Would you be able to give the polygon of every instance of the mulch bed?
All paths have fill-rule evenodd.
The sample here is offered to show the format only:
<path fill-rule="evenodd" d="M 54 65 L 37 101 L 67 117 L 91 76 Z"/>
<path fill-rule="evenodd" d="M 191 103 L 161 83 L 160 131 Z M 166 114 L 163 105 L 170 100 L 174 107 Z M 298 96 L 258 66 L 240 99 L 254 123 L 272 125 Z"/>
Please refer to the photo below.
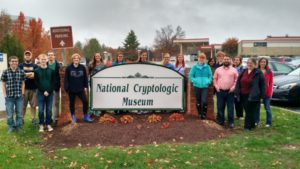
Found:
<path fill-rule="evenodd" d="M 65 148 L 80 146 L 84 147 L 101 146 L 125 146 L 123 147 L 150 144 L 173 143 L 192 143 L 222 138 L 234 132 L 226 128 L 225 129 L 214 122 L 206 120 L 202 121 L 194 116 L 184 115 L 184 121 L 177 121 L 169 122 L 168 117 L 172 114 L 159 114 L 162 118 L 161 122 L 154 123 L 150 123 L 146 120 L 150 114 L 138 115 L 130 114 L 134 119 L 133 123 L 124 124 L 120 122 L 121 115 L 111 115 L 119 121 L 116 123 L 108 123 L 110 124 L 99 123 L 99 119 L 97 117 L 92 124 L 84 123 L 79 121 L 76 125 L 70 124 L 60 127 L 56 127 L 54 131 L 43 134 L 44 140 L 44 147 L 48 149 Z"/>

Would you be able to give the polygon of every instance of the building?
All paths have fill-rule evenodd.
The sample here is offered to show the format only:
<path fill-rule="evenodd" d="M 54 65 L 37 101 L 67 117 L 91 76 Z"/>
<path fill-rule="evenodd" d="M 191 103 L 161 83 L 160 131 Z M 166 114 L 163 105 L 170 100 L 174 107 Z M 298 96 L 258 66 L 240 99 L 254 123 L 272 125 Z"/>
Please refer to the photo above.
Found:
<path fill-rule="evenodd" d="M 217 52 L 221 51 L 222 49 L 222 44 L 210 44 L 212 45 L 201 46 L 200 48 L 200 52 L 202 52 L 206 54 L 207 58 L 211 58 L 216 57 Z"/>
<path fill-rule="evenodd" d="M 184 54 L 185 55 L 197 55 L 199 50 L 199 47 L 207 45 L 209 45 L 209 38 L 194 38 L 192 39 L 176 39 L 173 41 L 174 43 L 179 45 L 180 47 L 180 53 Z"/>
<path fill-rule="evenodd" d="M 300 36 L 291 36 L 285 35 L 287 36 L 269 36 L 268 35 L 266 39 L 254 40 L 241 40 L 239 43 L 238 50 L 238 54 L 242 56 L 248 57 L 253 56 L 300 56 Z"/>

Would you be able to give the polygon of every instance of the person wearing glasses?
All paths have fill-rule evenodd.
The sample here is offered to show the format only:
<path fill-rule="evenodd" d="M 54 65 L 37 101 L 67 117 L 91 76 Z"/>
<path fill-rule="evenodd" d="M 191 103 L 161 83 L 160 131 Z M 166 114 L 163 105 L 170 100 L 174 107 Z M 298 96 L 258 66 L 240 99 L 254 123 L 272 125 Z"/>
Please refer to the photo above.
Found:
<path fill-rule="evenodd" d="M 60 72 L 60 66 L 58 62 L 55 58 L 56 58 L 55 53 L 55 52 L 51 50 L 47 52 L 48 60 L 48 62 L 47 63 L 49 68 L 54 71 L 55 79 L 55 81 L 53 93 L 53 104 L 52 109 L 53 115 L 52 119 L 54 120 L 54 124 L 52 125 L 56 126 L 58 121 L 60 110 L 59 112 L 60 96 L 60 90 L 61 86 L 60 81 L 60 75 L 59 70 Z"/>
<path fill-rule="evenodd" d="M 18 131 L 22 128 L 23 124 L 23 115 L 22 111 L 23 105 L 23 98 L 25 91 L 25 72 L 21 69 L 18 66 L 18 57 L 12 55 L 9 59 L 9 68 L 5 70 L 4 71 L 1 77 L 2 84 L 3 94 L 5 98 L 5 102 L 7 117 L 8 133 L 10 133 L 14 131 Z M 16 112 L 16 120 L 14 120 L 14 112 Z"/>
<path fill-rule="evenodd" d="M 242 71 L 238 78 L 238 80 L 236 86 L 235 94 L 238 100 L 240 100 L 242 104 L 245 111 L 245 121 L 244 128 L 246 132 L 255 128 L 255 116 L 256 112 L 259 108 L 260 104 L 260 100 L 264 98 L 266 89 L 265 80 L 264 76 L 262 72 L 258 67 L 257 69 L 257 63 L 255 59 L 256 58 L 249 58 L 247 62 L 247 68 Z"/>
<path fill-rule="evenodd" d="M 206 55 L 202 52 L 198 57 L 198 62 L 194 65 L 192 67 L 189 74 L 190 81 L 192 82 L 194 89 L 195 94 L 196 96 L 197 104 L 197 108 L 200 119 L 204 120 L 206 117 L 207 112 L 208 88 L 210 85 L 212 81 L 212 72 L 210 67 L 206 62 Z"/>
<path fill-rule="evenodd" d="M 115 66 L 121 64 L 126 64 L 126 62 L 124 58 L 124 54 L 121 52 L 119 52 L 116 59 L 112 64 L 112 66 Z"/>
<path fill-rule="evenodd" d="M 162 65 L 170 69 L 175 70 L 175 66 L 174 65 L 170 63 L 170 54 L 169 53 L 165 53 L 163 54 Z"/>

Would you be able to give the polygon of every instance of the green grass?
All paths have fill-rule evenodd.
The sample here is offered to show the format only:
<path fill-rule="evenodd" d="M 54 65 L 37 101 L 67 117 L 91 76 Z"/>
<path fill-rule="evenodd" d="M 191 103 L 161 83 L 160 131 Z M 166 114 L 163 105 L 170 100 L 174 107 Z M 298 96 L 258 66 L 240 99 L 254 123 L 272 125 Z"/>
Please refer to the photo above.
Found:
<path fill-rule="evenodd" d="M 273 125 L 270 129 L 260 125 L 260 128 L 250 132 L 245 132 L 238 130 L 227 138 L 194 144 L 173 144 L 151 145 L 124 148 L 122 147 L 102 147 L 86 148 L 78 147 L 70 149 L 58 149 L 52 152 L 48 152 L 42 148 L 43 139 L 38 133 L 36 128 L 32 127 L 28 118 L 24 128 L 24 132 L 20 133 L 7 134 L 7 130 L 5 121 L 0 122 L 0 169 L 5 168 L 9 168 L 13 169 L 20 168 L 24 169 L 29 168 L 122 168 L 211 168 L 215 169 L 222 168 L 226 169 L 245 168 L 273 168 L 280 169 L 295 168 L 300 168 L 300 115 L 273 108 Z M 266 118 L 264 110 L 261 114 L 262 124 Z"/>

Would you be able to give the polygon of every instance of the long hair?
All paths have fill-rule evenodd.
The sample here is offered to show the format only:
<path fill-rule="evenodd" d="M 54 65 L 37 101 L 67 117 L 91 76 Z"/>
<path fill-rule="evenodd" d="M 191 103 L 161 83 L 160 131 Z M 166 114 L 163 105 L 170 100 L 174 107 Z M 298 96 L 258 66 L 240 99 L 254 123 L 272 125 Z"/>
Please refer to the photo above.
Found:
<path fill-rule="evenodd" d="M 147 54 L 147 57 L 149 57 L 148 54 L 148 51 L 145 49 L 144 49 L 140 51 L 138 58 L 136 62 L 139 62 L 137 63 L 142 62 L 142 60 L 141 56 L 144 52 L 145 53 Z"/>
<path fill-rule="evenodd" d="M 175 67 L 177 68 L 179 64 L 178 57 L 180 56 L 184 57 L 183 56 L 182 54 L 177 54 L 176 59 Z M 182 67 L 185 67 L 185 62 L 183 57 L 182 63 Z"/>
<path fill-rule="evenodd" d="M 212 57 L 211 56 L 208 60 L 208 62 L 207 62 L 209 66 L 211 66 L 210 63 L 212 61 L 214 61 L 214 65 L 211 65 L 214 67 L 216 63 L 216 59 Z"/>
<path fill-rule="evenodd" d="M 239 65 L 233 65 L 236 67 L 240 66 L 242 63 L 242 57 L 238 56 L 234 57 L 234 59 L 238 58 L 240 62 Z"/>
<path fill-rule="evenodd" d="M 265 69 L 266 69 L 270 68 L 268 66 L 269 62 L 267 58 L 263 57 L 259 59 L 258 64 L 258 68 L 261 69 L 260 64 L 261 61 L 264 60 L 266 61 L 266 64 Z"/>
<path fill-rule="evenodd" d="M 96 52 L 93 57 L 93 59 L 90 64 L 89 69 L 89 73 L 91 73 L 91 71 L 95 68 L 97 63 L 96 58 L 96 54 L 100 54 L 100 63 L 104 64 L 102 63 L 104 63 L 103 58 L 100 52 Z"/>

